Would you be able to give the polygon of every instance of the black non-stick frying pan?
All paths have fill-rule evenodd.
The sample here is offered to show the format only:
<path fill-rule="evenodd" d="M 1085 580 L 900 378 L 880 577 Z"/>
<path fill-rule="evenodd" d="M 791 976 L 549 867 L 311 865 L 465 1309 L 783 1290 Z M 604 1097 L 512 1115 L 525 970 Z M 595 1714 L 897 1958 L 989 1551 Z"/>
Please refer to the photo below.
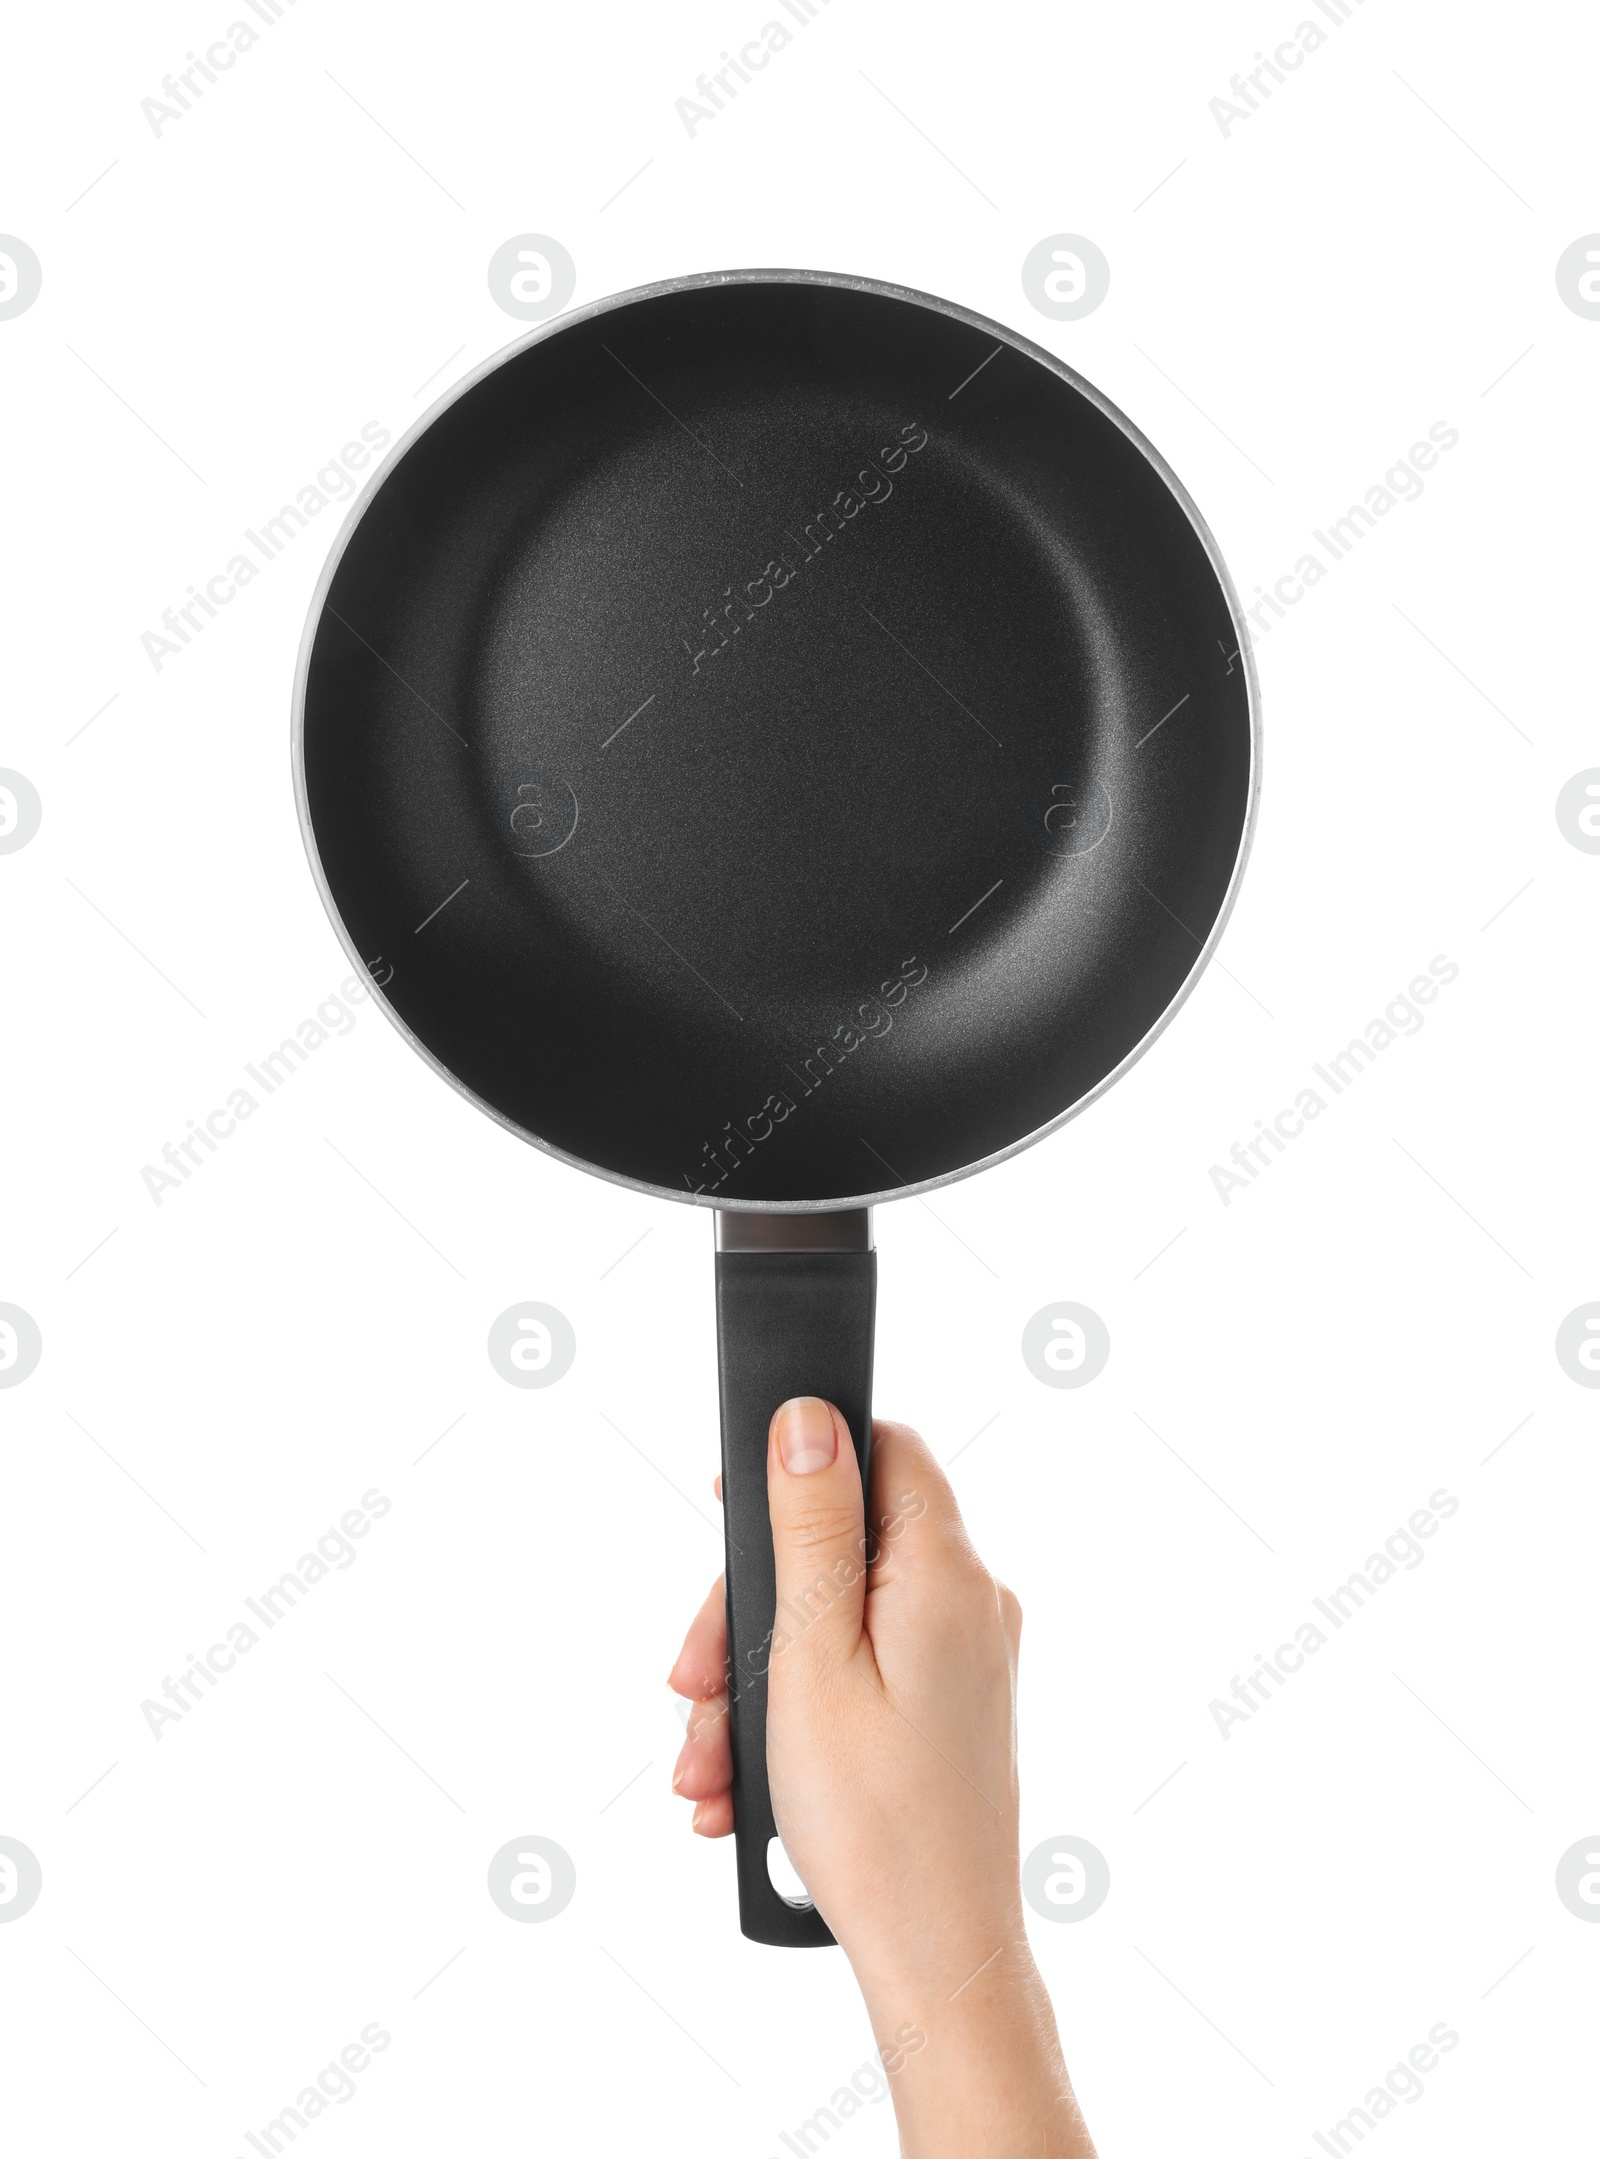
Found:
<path fill-rule="evenodd" d="M 295 689 L 295 779 L 305 837 L 326 905 L 402 1032 L 444 1077 L 518 1135 L 594 1175 L 718 1212 L 716 1269 L 738 1878 L 743 1932 L 772 1944 L 829 1942 L 821 1915 L 771 1883 L 764 1684 L 776 1602 L 764 1463 L 770 1413 L 799 1392 L 836 1401 L 867 1469 L 875 1276 L 869 1205 L 962 1177 L 1041 1138 L 1103 1091 L 1154 1039 L 1195 981 L 1231 908 L 1252 827 L 1260 758 L 1254 680 L 1228 575 L 1198 511 L 1152 447 L 1099 393 L 1048 353 L 957 305 L 851 277 L 764 270 L 687 279 L 626 294 L 557 319 L 453 389 L 376 472 L 319 585 Z"/>

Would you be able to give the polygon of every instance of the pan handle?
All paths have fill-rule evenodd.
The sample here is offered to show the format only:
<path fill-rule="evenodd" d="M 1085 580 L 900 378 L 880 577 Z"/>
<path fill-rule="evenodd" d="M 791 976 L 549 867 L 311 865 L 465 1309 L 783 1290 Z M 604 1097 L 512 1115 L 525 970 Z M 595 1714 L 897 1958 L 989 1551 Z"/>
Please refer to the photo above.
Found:
<path fill-rule="evenodd" d="M 752 1941 L 777 1946 L 826 1946 L 835 1939 L 815 1905 L 786 1898 L 771 1880 L 767 1856 L 775 1833 L 766 1756 L 767 1667 L 775 1618 L 775 1568 L 767 1489 L 768 1430 L 775 1409 L 798 1394 L 830 1399 L 847 1421 L 868 1488 L 876 1273 L 869 1209 L 845 1212 L 783 1215 L 718 1212 L 716 1279 L 726 1561 L 725 1585 L 736 1854 L 741 1930 Z"/>

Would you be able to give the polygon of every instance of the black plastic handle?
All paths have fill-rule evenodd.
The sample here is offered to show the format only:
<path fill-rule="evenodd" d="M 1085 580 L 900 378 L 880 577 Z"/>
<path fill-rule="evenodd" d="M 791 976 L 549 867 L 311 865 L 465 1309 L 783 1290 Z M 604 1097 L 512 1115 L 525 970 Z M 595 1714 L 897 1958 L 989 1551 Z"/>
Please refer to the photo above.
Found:
<path fill-rule="evenodd" d="M 827 1946 L 835 1939 L 814 1905 L 785 1898 L 770 1879 L 767 1856 L 774 1828 L 766 1754 L 767 1671 L 776 1611 L 775 1569 L 767 1489 L 767 1446 L 771 1416 L 784 1401 L 801 1394 L 819 1395 L 835 1404 L 849 1425 L 868 1490 L 876 1271 L 867 1210 L 832 1215 L 720 1217 L 716 1272 L 729 1679 L 736 1854 L 741 1930 L 751 1940 L 775 1946 Z"/>

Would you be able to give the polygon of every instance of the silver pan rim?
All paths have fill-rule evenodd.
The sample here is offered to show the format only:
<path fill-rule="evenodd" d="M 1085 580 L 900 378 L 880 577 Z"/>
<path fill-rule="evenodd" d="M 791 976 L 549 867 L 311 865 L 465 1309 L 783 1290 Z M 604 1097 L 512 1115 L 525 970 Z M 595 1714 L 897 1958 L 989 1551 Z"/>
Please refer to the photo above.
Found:
<path fill-rule="evenodd" d="M 1261 786 L 1262 726 L 1259 681 L 1241 603 L 1213 533 L 1187 489 L 1155 446 L 1099 389 L 1061 359 L 1008 326 L 934 294 L 854 274 L 800 269 L 756 268 L 693 274 L 639 286 L 566 311 L 495 352 L 444 391 L 387 450 L 361 491 L 321 570 L 301 638 L 294 679 L 291 718 L 291 759 L 296 812 L 317 891 L 344 949 L 368 987 L 368 993 L 403 1039 L 454 1091 L 503 1128 L 550 1158 L 623 1189 L 711 1211 L 774 1214 L 826 1213 L 868 1207 L 927 1193 L 979 1174 L 1038 1144 L 1084 1112 L 1145 1056 L 1187 1001 L 1215 952 L 1233 911 L 1256 833 Z M 927 1179 L 824 1200 L 750 1200 L 689 1192 L 635 1178 L 567 1151 L 525 1128 L 467 1086 L 410 1028 L 373 981 L 332 897 L 311 823 L 304 767 L 305 700 L 311 655 L 326 599 L 346 550 L 377 493 L 405 455 L 440 416 L 484 379 L 534 345 L 577 325 L 652 298 L 724 285 L 765 283 L 821 286 L 883 296 L 926 308 L 991 336 L 1061 378 L 1113 423 L 1156 471 L 1189 520 L 1226 600 L 1245 677 L 1250 734 L 1250 778 L 1240 843 L 1223 903 L 1193 965 L 1157 1020 L 1114 1069 L 1053 1118 L 998 1150 Z"/>

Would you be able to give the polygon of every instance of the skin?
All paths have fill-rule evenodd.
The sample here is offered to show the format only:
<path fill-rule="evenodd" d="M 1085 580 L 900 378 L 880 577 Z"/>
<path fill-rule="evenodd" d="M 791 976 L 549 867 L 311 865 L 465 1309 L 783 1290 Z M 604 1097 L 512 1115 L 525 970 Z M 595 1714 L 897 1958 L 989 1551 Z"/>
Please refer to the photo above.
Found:
<path fill-rule="evenodd" d="M 887 2066 L 904 2159 L 1094 2159 L 1062 2058 L 1052 2007 L 1027 1943 L 1020 1889 L 1014 1698 L 1022 1613 L 1014 1595 L 989 1575 L 969 1542 L 949 1483 L 918 1433 L 892 1421 L 873 1424 L 871 1513 L 877 1551 L 864 1570 L 863 1490 L 847 1425 L 834 1407 L 808 1396 L 782 1406 L 769 1432 L 768 1475 L 780 1611 L 807 1614 L 776 1629 L 769 1681 L 767 1745 L 774 1814 L 786 1850 L 851 1963 Z M 694 1807 L 694 1832 L 715 1838 L 733 1831 L 723 1588 L 719 1578 L 692 1623 L 668 1683 L 693 1704 L 672 1787 Z M 927 2036 L 913 2054 L 894 2044 L 906 2025 Z"/>

